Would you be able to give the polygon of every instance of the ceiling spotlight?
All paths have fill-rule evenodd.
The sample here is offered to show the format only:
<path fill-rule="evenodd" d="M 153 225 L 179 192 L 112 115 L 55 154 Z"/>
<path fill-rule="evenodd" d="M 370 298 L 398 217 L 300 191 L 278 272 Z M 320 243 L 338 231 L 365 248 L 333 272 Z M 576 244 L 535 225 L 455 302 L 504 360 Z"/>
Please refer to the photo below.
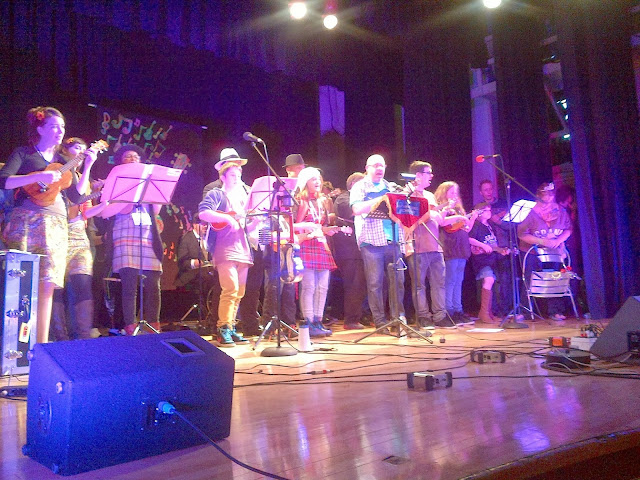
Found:
<path fill-rule="evenodd" d="M 305 17 L 307 13 L 307 8 L 305 2 L 301 1 L 294 1 L 289 4 L 289 8 L 290 14 L 292 19 L 299 20 Z"/>
<path fill-rule="evenodd" d="M 338 19 L 336 15 L 330 14 L 325 16 L 324 15 L 323 23 L 325 27 L 326 28 L 330 30 L 336 27 L 338 23 Z"/>
<path fill-rule="evenodd" d="M 502 0 L 483 0 L 483 3 L 486 8 L 496 8 L 500 6 L 502 2 Z"/>

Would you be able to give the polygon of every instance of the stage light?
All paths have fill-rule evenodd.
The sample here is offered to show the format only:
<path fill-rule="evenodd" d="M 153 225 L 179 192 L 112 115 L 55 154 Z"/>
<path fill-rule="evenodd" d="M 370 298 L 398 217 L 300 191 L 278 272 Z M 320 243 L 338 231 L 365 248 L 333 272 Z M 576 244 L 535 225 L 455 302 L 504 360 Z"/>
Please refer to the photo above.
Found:
<path fill-rule="evenodd" d="M 338 20 L 336 16 L 332 14 L 330 14 L 324 16 L 323 23 L 325 27 L 326 28 L 330 30 L 336 27 L 338 23 Z"/>
<path fill-rule="evenodd" d="M 502 2 L 502 0 L 483 0 L 483 3 L 486 8 L 496 8 L 500 6 Z"/>
<path fill-rule="evenodd" d="M 291 17 L 296 20 L 299 20 L 305 17 L 307 13 L 307 8 L 305 2 L 299 1 L 294 1 L 289 4 L 289 9 Z"/>

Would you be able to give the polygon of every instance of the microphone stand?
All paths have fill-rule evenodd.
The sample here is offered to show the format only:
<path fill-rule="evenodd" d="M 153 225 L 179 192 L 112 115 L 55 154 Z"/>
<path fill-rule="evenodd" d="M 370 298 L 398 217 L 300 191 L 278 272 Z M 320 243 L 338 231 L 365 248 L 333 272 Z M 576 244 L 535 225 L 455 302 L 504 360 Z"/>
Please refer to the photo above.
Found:
<path fill-rule="evenodd" d="M 514 329 L 524 329 L 530 327 L 525 323 L 517 322 L 517 317 L 520 311 L 520 298 L 516 272 L 514 251 L 517 247 L 517 239 L 514 230 L 514 224 L 510 221 L 508 230 L 510 247 L 512 251 L 510 254 L 510 264 L 512 292 L 512 309 L 499 324 L 499 328 Z M 501 166 L 496 165 L 491 157 L 486 159 L 494 168 L 502 174 L 504 180 L 507 206 L 507 210 L 510 214 L 512 205 L 511 198 L 511 183 L 513 182 L 535 198 L 535 195 L 527 188 L 505 171 L 503 158 L 501 154 L 496 155 L 500 160 Z"/>
<path fill-rule="evenodd" d="M 282 289 L 280 276 L 281 266 L 280 218 L 281 212 L 280 198 L 278 196 L 278 192 L 285 190 L 287 199 L 291 201 L 291 204 L 297 204 L 291 193 L 287 188 L 284 182 L 270 164 L 266 144 L 261 142 L 264 148 L 265 155 L 258 149 L 255 141 L 250 142 L 253 147 L 267 166 L 268 171 L 267 178 L 271 173 L 276 179 L 273 186 L 269 215 L 272 213 L 272 209 L 275 205 L 276 221 L 276 249 L 270 252 L 271 256 L 270 277 L 272 284 L 277 286 L 276 291 L 276 301 L 277 321 L 276 325 L 277 343 L 276 347 L 268 347 L 262 350 L 261 356 L 270 357 L 292 356 L 298 353 L 294 348 L 281 345 L 281 319 L 282 315 L 281 294 Z M 271 326 L 273 320 L 270 320 L 256 343 L 257 345 Z M 272 238 L 273 227 L 270 232 Z M 273 226 L 273 221 L 269 222 Z"/>

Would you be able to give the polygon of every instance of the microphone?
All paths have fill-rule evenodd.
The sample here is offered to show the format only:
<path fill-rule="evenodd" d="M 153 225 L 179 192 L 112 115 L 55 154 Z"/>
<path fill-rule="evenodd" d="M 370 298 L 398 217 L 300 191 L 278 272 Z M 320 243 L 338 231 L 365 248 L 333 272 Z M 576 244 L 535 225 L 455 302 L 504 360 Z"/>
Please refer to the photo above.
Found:
<path fill-rule="evenodd" d="M 492 155 L 480 155 L 476 156 L 475 161 L 479 163 L 481 163 L 490 158 L 496 158 L 500 156 L 500 154 L 496 154 Z"/>
<path fill-rule="evenodd" d="M 260 138 L 256 136 L 249 132 L 245 132 L 243 135 L 243 138 L 244 140 L 256 143 L 264 143 L 264 141 Z"/>
<path fill-rule="evenodd" d="M 398 179 L 402 181 L 406 181 L 409 182 L 415 180 L 416 176 L 415 174 L 407 173 L 399 173 L 398 175 Z"/>
<path fill-rule="evenodd" d="M 410 182 L 406 184 L 407 190 L 407 195 L 406 199 L 408 202 L 410 198 L 416 191 L 414 185 Z"/>

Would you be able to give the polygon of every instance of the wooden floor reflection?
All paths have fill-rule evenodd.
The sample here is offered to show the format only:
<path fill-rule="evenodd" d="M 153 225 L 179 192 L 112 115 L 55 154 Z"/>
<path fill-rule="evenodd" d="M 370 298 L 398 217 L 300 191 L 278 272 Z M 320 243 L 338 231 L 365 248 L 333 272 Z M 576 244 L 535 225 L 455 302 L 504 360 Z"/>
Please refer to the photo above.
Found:
<path fill-rule="evenodd" d="M 583 442 L 603 434 L 640 429 L 640 418 L 637 414 L 640 383 L 629 379 L 587 375 L 572 375 L 542 368 L 549 335 L 576 336 L 581 326 L 575 322 L 560 326 L 537 322 L 528 329 L 485 333 L 467 329 L 435 331 L 432 345 L 421 340 L 375 335 L 355 344 L 362 332 L 342 331 L 340 326 L 332 337 L 314 344 L 316 351 L 290 357 L 262 358 L 259 351 L 275 342 L 263 342 L 255 351 L 248 345 L 224 350 L 236 360 L 231 436 L 218 444 L 233 456 L 250 465 L 292 479 L 455 479 L 469 476 L 488 478 L 488 470 Z M 200 446 L 78 475 L 77 479 L 254 479 L 263 477 L 231 463 L 211 446 Z M 2 430 L 0 479 L 59 479 L 48 469 L 20 454 L 25 441 L 26 403 L 2 399 L 0 406 Z M 428 370 L 437 373 L 452 372 L 453 387 L 430 391 L 407 389 L 406 373 Z M 506 363 L 470 363 L 471 349 L 506 351 Z M 591 365 L 606 371 L 640 373 L 639 367 L 617 366 L 598 361 Z M 519 471 L 533 475 L 545 472 L 534 462 Z"/>

